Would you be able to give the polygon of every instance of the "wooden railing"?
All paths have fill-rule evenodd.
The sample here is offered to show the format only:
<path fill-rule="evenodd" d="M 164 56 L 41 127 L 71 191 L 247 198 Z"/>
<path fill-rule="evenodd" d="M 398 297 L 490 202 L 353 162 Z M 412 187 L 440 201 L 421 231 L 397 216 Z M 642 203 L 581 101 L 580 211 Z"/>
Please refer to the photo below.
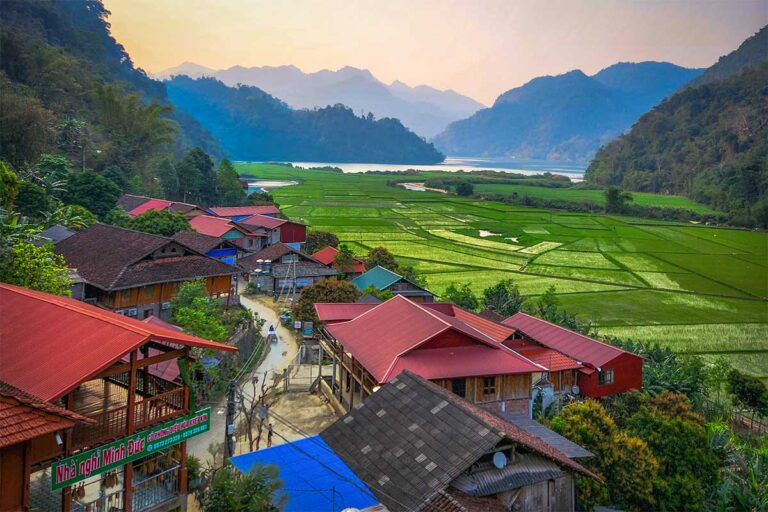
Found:
<path fill-rule="evenodd" d="M 73 449 L 76 450 L 87 446 L 91 446 L 127 435 L 127 428 L 128 406 L 118 406 L 88 417 L 96 421 L 94 425 L 82 424 L 76 425 L 73 431 Z M 161 394 L 147 398 L 134 404 L 134 430 L 139 430 L 183 414 L 185 388 L 178 387 Z"/>

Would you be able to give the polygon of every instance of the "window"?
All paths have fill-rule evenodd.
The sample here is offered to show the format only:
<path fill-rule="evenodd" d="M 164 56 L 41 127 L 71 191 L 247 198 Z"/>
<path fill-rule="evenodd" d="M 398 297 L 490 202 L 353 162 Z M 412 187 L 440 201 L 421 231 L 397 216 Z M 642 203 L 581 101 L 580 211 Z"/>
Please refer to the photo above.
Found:
<path fill-rule="evenodd" d="M 610 369 L 608 370 L 604 370 L 598 373 L 598 385 L 609 385 L 614 383 L 614 370 Z"/>
<path fill-rule="evenodd" d="M 154 292 L 155 288 L 154 285 L 149 285 L 144 288 L 144 298 L 146 299 L 150 299 L 154 298 L 155 290 Z"/>
<path fill-rule="evenodd" d="M 451 389 L 453 393 L 463 398 L 466 397 L 466 379 L 452 379 L 451 384 Z"/>
<path fill-rule="evenodd" d="M 483 400 L 494 400 L 496 397 L 496 377 L 483 377 Z"/>

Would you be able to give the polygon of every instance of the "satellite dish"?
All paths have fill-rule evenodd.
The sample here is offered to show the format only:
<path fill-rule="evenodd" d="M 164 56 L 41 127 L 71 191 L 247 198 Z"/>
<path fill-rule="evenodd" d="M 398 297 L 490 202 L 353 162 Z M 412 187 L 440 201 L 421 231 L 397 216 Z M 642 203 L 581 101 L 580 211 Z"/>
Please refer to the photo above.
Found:
<path fill-rule="evenodd" d="M 493 463 L 495 467 L 499 469 L 503 469 L 507 465 L 508 461 L 506 455 L 502 452 L 496 452 L 493 456 Z"/>
<path fill-rule="evenodd" d="M 572 386 L 571 390 L 573 394 L 578 394 L 580 393 L 580 389 L 578 385 L 573 385 L 575 386 Z"/>

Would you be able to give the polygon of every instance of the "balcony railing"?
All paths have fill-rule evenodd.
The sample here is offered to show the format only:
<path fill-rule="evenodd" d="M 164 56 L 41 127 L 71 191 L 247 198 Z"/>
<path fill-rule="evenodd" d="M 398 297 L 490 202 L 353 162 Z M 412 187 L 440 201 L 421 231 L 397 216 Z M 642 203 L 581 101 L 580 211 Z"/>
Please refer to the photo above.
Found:
<path fill-rule="evenodd" d="M 133 487 L 132 510 L 136 512 L 142 511 L 153 507 L 170 500 L 176 499 L 179 494 L 179 479 L 180 467 L 177 465 L 162 472 L 135 483 Z"/>
<path fill-rule="evenodd" d="M 124 405 L 111 408 L 100 413 L 86 415 L 97 422 L 93 425 L 79 424 L 73 429 L 73 449 L 78 449 L 108 441 L 108 440 L 125 436 L 127 432 L 128 406 Z M 157 395 L 146 398 L 134 404 L 134 430 L 142 429 L 180 415 L 184 408 L 184 399 L 185 389 L 181 386 Z"/>

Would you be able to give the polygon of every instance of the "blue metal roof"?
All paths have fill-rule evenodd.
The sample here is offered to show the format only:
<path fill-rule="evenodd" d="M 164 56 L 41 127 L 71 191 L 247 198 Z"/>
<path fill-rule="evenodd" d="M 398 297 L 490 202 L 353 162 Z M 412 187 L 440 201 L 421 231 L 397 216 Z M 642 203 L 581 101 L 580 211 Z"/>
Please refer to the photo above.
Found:
<path fill-rule="evenodd" d="M 370 286 L 372 286 L 379 290 L 384 290 L 401 279 L 403 277 L 381 266 L 377 266 L 352 280 L 359 290 L 364 290 Z"/>
<path fill-rule="evenodd" d="M 249 471 L 254 464 L 273 465 L 278 466 L 280 470 L 279 476 L 284 485 L 275 498 L 287 495 L 289 499 L 284 509 L 285 512 L 337 512 L 350 507 L 362 509 L 379 503 L 372 492 L 332 450 L 318 435 L 236 456 L 230 459 L 234 466 L 243 473 Z"/>

